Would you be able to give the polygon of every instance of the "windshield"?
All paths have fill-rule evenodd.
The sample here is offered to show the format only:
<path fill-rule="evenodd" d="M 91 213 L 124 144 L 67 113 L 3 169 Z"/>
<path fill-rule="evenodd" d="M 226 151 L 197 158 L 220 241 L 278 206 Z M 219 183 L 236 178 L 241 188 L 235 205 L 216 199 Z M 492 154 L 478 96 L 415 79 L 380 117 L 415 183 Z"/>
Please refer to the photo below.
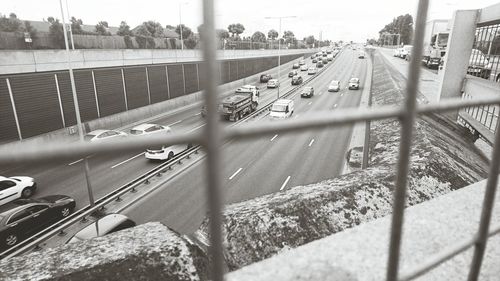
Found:
<path fill-rule="evenodd" d="M 446 47 L 447 45 L 449 34 L 447 33 L 443 33 L 445 34 L 439 34 L 437 45 L 440 47 Z"/>
<path fill-rule="evenodd" d="M 275 104 L 273 105 L 271 110 L 275 112 L 286 112 L 286 110 L 287 106 L 285 105 L 279 105 Z"/>
<path fill-rule="evenodd" d="M 89 141 L 97 135 L 88 134 L 84 136 L 84 140 Z"/>
<path fill-rule="evenodd" d="M 135 135 L 139 135 L 143 133 L 143 131 L 141 130 L 132 129 L 130 132 L 130 134 Z"/>

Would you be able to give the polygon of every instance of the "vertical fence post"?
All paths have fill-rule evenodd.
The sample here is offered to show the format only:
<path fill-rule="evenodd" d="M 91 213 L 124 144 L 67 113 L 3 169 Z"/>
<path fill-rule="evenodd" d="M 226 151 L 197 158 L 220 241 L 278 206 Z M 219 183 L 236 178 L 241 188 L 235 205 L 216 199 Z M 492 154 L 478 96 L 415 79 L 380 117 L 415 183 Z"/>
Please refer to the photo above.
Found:
<path fill-rule="evenodd" d="M 393 203 L 390 244 L 387 271 L 387 281 L 396 281 L 398 277 L 400 250 L 406 193 L 408 176 L 412 136 L 414 123 L 416 115 L 416 101 L 420 71 L 420 59 L 423 48 L 423 41 L 425 25 L 427 15 L 429 0 L 420 0 L 418 6 L 414 42 L 414 49 L 415 56 L 412 56 L 409 68 L 409 74 L 405 101 L 401 123 L 400 146 L 397 175 Z"/>
<path fill-rule="evenodd" d="M 203 23 L 206 31 L 201 34 L 202 38 L 203 53 L 204 61 L 202 70 L 204 90 L 206 102 L 207 114 L 205 132 L 205 146 L 207 150 L 207 194 L 210 218 L 209 222 L 210 240 L 210 254 L 213 260 L 212 280 L 219 281 L 223 281 L 223 264 L 222 243 L 221 220 L 221 207 L 222 201 L 220 171 L 220 147 L 222 143 L 222 138 L 217 110 L 217 95 L 216 88 L 218 81 L 216 74 L 217 72 L 215 38 L 216 38 L 214 18 L 214 0 L 205 0 L 203 3 Z"/>

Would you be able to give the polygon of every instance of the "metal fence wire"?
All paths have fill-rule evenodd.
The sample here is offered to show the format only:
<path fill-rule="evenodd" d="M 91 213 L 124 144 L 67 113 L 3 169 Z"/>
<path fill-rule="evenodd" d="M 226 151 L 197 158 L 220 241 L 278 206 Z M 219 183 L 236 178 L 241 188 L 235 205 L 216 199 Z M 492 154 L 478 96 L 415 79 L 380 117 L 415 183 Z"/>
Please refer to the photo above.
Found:
<path fill-rule="evenodd" d="M 474 245 L 474 253 L 469 273 L 468 280 L 477 280 L 488 237 L 500 231 L 498 226 L 490 230 L 490 222 L 500 166 L 500 134 L 496 134 L 493 149 L 493 154 L 486 186 L 479 228 L 475 236 L 453 244 L 448 248 L 430 257 L 423 263 L 404 273 L 399 273 L 400 250 L 409 165 L 409 156 L 415 119 L 417 115 L 465 109 L 486 122 L 494 123 L 493 118 L 498 119 L 498 108 L 500 97 L 457 98 L 449 99 L 433 104 L 417 105 L 416 98 L 420 73 L 420 58 L 412 55 L 405 104 L 400 108 L 388 106 L 358 110 L 340 110 L 316 113 L 297 119 L 258 124 L 251 123 L 232 127 L 222 127 L 218 120 L 216 87 L 218 80 L 216 66 L 216 40 L 214 25 L 214 0 L 204 0 L 203 5 L 203 18 L 205 30 L 202 34 L 204 62 L 201 69 L 207 116 L 207 122 L 203 133 L 173 134 L 168 138 L 160 137 L 134 138 L 100 144 L 79 142 L 62 145 L 55 143 L 36 146 L 18 146 L 23 149 L 1 149 L 0 154 L 0 164 L 11 164 L 27 162 L 39 162 L 87 155 L 100 152 L 119 153 L 140 148 L 144 149 L 156 145 L 169 145 L 185 143 L 197 143 L 205 147 L 207 154 L 207 194 L 210 218 L 210 254 L 213 260 L 212 280 L 223 281 L 223 266 L 221 216 L 223 190 L 220 171 L 222 155 L 221 145 L 224 140 L 233 139 L 244 139 L 285 132 L 295 132 L 320 128 L 350 125 L 360 122 L 393 118 L 399 119 L 401 123 L 401 138 L 394 200 L 389 253 L 386 280 L 390 281 L 401 280 L 412 280 Z M 414 43 L 414 53 L 422 53 L 424 30 L 429 0 L 419 0 Z M 485 45 L 478 42 L 493 42 L 488 47 L 490 58 L 497 52 L 492 34 L 498 34 L 498 25 L 478 28 L 480 37 L 485 36 L 486 40 L 476 40 L 477 48 L 484 50 Z M 470 109 L 475 107 L 483 110 Z"/>

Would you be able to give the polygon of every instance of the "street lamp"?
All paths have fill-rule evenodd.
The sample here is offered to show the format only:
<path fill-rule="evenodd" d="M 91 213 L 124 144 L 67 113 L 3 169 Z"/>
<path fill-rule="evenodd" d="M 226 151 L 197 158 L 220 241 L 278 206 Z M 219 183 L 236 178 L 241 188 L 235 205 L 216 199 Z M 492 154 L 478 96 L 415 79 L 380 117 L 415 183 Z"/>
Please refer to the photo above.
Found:
<path fill-rule="evenodd" d="M 73 50 L 75 50 L 73 36 L 72 25 L 69 11 L 68 7 L 68 3 L 67 0 L 65 0 L 66 7 L 66 11 L 68 18 L 69 21 L 68 26 L 69 30 L 70 38 L 72 49 Z"/>
<path fill-rule="evenodd" d="M 181 47 L 182 51 L 184 49 L 183 40 L 183 29 L 182 24 L 181 9 L 182 5 L 187 4 L 189 3 L 187 2 L 183 2 L 179 3 L 179 19 L 180 25 L 179 23 L 180 31 L 180 35 Z"/>
<path fill-rule="evenodd" d="M 278 42 L 278 77 L 276 78 L 280 79 L 280 71 L 281 57 L 280 59 L 281 53 L 281 41 L 279 37 L 281 33 L 281 25 L 282 19 L 289 18 L 296 18 L 296 16 L 280 16 L 278 17 L 265 17 L 265 19 L 279 19 L 279 23 Z M 280 92 L 280 87 L 278 87 L 278 91 L 277 96 L 279 100 Z"/>

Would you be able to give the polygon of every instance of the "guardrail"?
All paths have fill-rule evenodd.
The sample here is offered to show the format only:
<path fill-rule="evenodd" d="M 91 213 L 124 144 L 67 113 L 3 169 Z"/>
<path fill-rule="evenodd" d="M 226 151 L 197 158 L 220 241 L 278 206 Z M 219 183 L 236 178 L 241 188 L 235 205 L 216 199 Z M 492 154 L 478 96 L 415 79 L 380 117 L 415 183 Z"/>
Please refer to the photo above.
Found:
<path fill-rule="evenodd" d="M 86 221 L 88 217 L 96 213 L 105 209 L 105 206 L 115 201 L 121 201 L 121 197 L 130 192 L 134 193 L 141 184 L 149 184 L 149 179 L 162 174 L 168 170 L 172 170 L 172 167 L 185 159 L 189 159 L 194 154 L 198 154 L 202 146 L 196 145 L 180 153 L 170 160 L 157 166 L 127 183 L 121 186 L 95 201 L 95 207 L 88 205 L 76 211 L 69 216 L 53 224 L 47 228 L 1 253 L 0 254 L 0 259 L 12 257 L 20 255 L 34 249 L 40 249 L 40 244 L 57 235 L 64 233 L 64 230 L 81 221 Z M 328 68 L 329 68 L 342 52 L 341 50 L 333 60 L 318 71 L 316 75 L 309 76 L 303 83 L 291 89 L 282 95 L 280 98 L 288 97 L 295 93 L 306 84 L 318 77 Z M 277 98 L 230 125 L 230 127 L 238 125 L 267 111 L 277 99 Z"/>

